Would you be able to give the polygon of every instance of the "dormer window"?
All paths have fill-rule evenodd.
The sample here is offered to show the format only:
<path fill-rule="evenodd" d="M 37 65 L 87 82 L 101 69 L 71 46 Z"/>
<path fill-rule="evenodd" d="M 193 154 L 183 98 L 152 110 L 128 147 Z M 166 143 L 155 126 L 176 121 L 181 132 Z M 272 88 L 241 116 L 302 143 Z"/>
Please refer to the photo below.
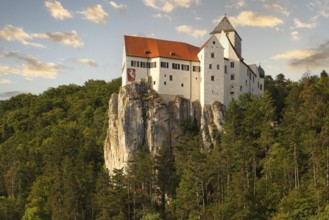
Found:
<path fill-rule="evenodd" d="M 152 51 L 146 50 L 145 49 L 145 54 L 150 54 L 151 52 Z"/>
<path fill-rule="evenodd" d="M 175 52 L 170 52 L 171 57 L 172 56 L 175 56 L 176 55 Z"/>

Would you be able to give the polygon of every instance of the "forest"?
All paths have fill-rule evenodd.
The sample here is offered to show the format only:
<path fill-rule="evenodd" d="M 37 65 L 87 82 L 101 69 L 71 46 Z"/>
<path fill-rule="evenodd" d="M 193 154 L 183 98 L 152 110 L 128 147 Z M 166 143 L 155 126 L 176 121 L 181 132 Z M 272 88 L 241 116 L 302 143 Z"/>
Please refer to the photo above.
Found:
<path fill-rule="evenodd" d="M 89 80 L 83 86 L 67 85 L 49 89 L 40 95 L 22 94 L 0 103 L 0 219 L 22 219 L 27 220 L 56 219 L 107 219 L 126 220 L 186 219 L 219 220 L 270 219 L 274 220 L 295 219 L 326 220 L 329 215 L 329 77 L 325 70 L 319 76 L 305 75 L 297 82 L 288 81 L 281 73 L 274 78 L 266 75 L 264 96 L 258 97 L 246 94 L 231 102 L 225 113 L 225 122 L 223 130 L 216 133 L 219 145 L 205 147 L 198 129 L 192 121 L 188 121 L 182 125 L 185 131 L 178 144 L 169 149 L 164 147 L 157 155 L 152 155 L 145 149 L 140 151 L 125 170 L 116 170 L 109 176 L 104 164 L 103 147 L 107 129 L 107 118 L 108 100 L 112 93 L 118 92 L 121 85 L 121 78 L 109 82 Z"/>

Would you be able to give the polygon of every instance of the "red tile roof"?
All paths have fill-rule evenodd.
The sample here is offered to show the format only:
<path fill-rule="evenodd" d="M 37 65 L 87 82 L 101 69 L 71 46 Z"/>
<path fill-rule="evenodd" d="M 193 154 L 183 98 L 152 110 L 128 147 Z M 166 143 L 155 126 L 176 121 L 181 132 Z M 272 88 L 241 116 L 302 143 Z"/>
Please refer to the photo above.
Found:
<path fill-rule="evenodd" d="M 149 58 L 162 57 L 166 58 L 183 60 L 192 61 L 199 61 L 197 54 L 198 54 L 201 48 L 186 43 L 155 39 L 142 37 L 130 36 L 125 35 L 124 37 L 126 54 L 128 56 L 140 57 Z"/>

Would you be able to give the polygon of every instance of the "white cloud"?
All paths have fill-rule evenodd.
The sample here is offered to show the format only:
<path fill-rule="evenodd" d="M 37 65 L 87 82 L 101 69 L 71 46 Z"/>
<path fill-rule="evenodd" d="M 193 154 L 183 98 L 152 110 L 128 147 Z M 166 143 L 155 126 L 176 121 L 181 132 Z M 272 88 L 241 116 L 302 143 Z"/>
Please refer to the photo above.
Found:
<path fill-rule="evenodd" d="M 228 2 L 225 6 L 226 8 L 231 9 L 239 9 L 245 6 L 246 6 L 246 1 L 244 0 L 231 0 L 229 4 Z"/>
<path fill-rule="evenodd" d="M 127 10 L 127 5 L 123 4 L 117 4 L 116 2 L 112 1 L 109 2 L 109 3 L 112 8 L 119 10 L 120 13 L 125 13 Z"/>
<path fill-rule="evenodd" d="M 74 61 L 76 62 L 76 63 L 89 65 L 95 67 L 97 67 L 98 66 L 95 60 L 91 59 L 78 59 Z"/>
<path fill-rule="evenodd" d="M 12 74 L 22 76 L 26 79 L 29 79 L 38 77 L 51 78 L 55 78 L 59 72 L 65 71 L 65 67 L 51 62 L 43 62 L 38 58 L 34 56 L 28 55 L 27 56 L 16 52 L 1 52 L 1 54 L 0 54 L 2 58 L 14 58 L 23 61 L 23 63 L 20 67 L 12 68 L 14 67 L 4 66 L 0 66 L 0 73 L 8 74 Z"/>
<path fill-rule="evenodd" d="M 83 46 L 83 42 L 81 38 L 76 31 L 72 30 L 71 32 L 66 32 L 44 33 L 40 33 L 30 34 L 26 33 L 22 28 L 20 28 L 10 25 L 8 25 L 1 29 L 0 30 L 0 39 L 6 41 L 17 41 L 24 45 L 26 45 L 40 48 L 44 48 L 45 46 L 41 44 L 37 43 L 33 43 L 29 41 L 36 39 L 47 39 L 52 41 L 58 43 L 74 47 L 75 48 L 81 47 Z"/>
<path fill-rule="evenodd" d="M 317 14 L 316 17 L 321 17 L 319 16 L 325 17 L 329 17 L 329 1 L 327 0 L 311 0 L 309 4 L 308 3 L 309 8 Z"/>
<path fill-rule="evenodd" d="M 293 40 L 299 40 L 299 32 L 297 31 L 293 31 L 292 33 L 291 31 L 291 36 Z"/>
<path fill-rule="evenodd" d="M 299 59 L 303 59 L 307 57 L 311 56 L 315 53 L 314 52 L 313 50 L 291 50 L 286 52 L 274 55 L 271 59 L 277 60 L 282 59 L 289 59 L 294 58 Z"/>
<path fill-rule="evenodd" d="M 6 66 L 0 65 L 0 73 L 9 74 L 18 74 L 20 72 L 19 69 L 14 68 Z"/>
<path fill-rule="evenodd" d="M 37 58 L 33 56 L 28 56 L 24 59 L 26 60 L 26 64 L 23 65 L 21 71 L 22 72 L 18 75 L 21 75 L 27 78 L 41 77 L 48 78 L 54 78 L 56 77 L 58 72 L 62 71 L 64 68 L 61 66 L 51 62 L 45 63 L 44 63 Z"/>
<path fill-rule="evenodd" d="M 30 42 L 28 41 L 33 39 L 33 36 L 32 36 L 24 31 L 23 28 L 16 27 L 11 25 L 8 25 L 1 29 L 0 30 L 0 39 L 6 41 L 17 41 L 24 45 L 36 47 L 41 48 L 45 47 L 41 44 L 39 44 Z"/>
<path fill-rule="evenodd" d="M 242 11 L 238 16 L 229 18 L 231 22 L 232 22 L 234 26 L 245 26 L 264 27 L 274 27 L 278 25 L 283 24 L 283 21 L 279 18 L 273 16 L 263 15 L 257 13 L 252 11 Z"/>
<path fill-rule="evenodd" d="M 202 38 L 203 37 L 207 34 L 207 30 L 203 29 L 204 30 L 199 29 L 195 29 L 191 26 L 186 25 L 183 25 L 176 27 L 176 29 L 178 32 L 185 33 L 196 39 Z"/>
<path fill-rule="evenodd" d="M 277 0 L 262 0 L 263 2 L 263 7 L 270 10 L 271 11 L 278 13 L 280 13 L 288 17 L 290 16 L 290 12 L 285 6 L 284 7 L 282 3 Z"/>
<path fill-rule="evenodd" d="M 1 79 L 0 77 L 0 84 L 11 84 L 11 81 L 7 79 Z M 0 68 L 1 68 L 1 67 L 0 66 Z"/>
<path fill-rule="evenodd" d="M 159 14 L 154 14 L 152 17 L 154 18 L 165 19 L 169 21 L 173 20 L 172 19 L 171 16 L 167 15 L 169 14 L 165 14 L 157 13 Z"/>
<path fill-rule="evenodd" d="M 35 38 L 39 38 L 51 40 L 51 41 L 76 48 L 82 47 L 84 44 L 81 38 L 76 31 L 72 30 L 71 32 L 63 32 L 47 33 L 43 33 L 33 34 L 34 39 Z"/>
<path fill-rule="evenodd" d="M 108 23 L 107 22 L 107 20 L 108 14 L 105 12 L 100 4 L 99 4 L 88 7 L 84 11 L 80 12 L 84 17 L 85 19 L 95 23 L 104 24 Z"/>
<path fill-rule="evenodd" d="M 51 1 L 49 0 L 45 2 L 45 5 L 49 12 L 50 12 L 51 16 L 55 18 L 55 19 L 62 20 L 73 17 L 71 13 L 63 7 L 59 1 Z"/>
<path fill-rule="evenodd" d="M 188 8 L 192 5 L 197 5 L 201 4 L 201 0 L 144 0 L 144 5 L 148 7 L 154 8 L 154 9 L 168 13 L 172 12 L 175 8 L 179 7 Z"/>
<path fill-rule="evenodd" d="M 294 19 L 295 28 L 300 28 L 300 29 L 302 28 L 311 29 L 315 27 L 316 27 L 316 23 L 315 22 L 311 23 L 304 23 L 302 22 L 297 18 Z"/>

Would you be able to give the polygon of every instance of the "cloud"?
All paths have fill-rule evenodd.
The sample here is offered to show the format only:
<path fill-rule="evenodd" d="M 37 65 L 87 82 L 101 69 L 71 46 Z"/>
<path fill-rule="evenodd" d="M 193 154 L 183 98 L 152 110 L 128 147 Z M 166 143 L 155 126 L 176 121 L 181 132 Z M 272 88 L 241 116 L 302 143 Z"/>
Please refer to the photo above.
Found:
<path fill-rule="evenodd" d="M 18 95 L 22 93 L 23 92 L 17 91 L 7 91 L 9 92 L 0 93 L 0 97 L 5 98 L 10 98 L 10 97 Z"/>
<path fill-rule="evenodd" d="M 176 29 L 178 32 L 185 33 L 196 39 L 202 38 L 203 37 L 207 34 L 207 30 L 195 29 L 191 26 L 186 25 L 182 25 L 177 27 L 176 28 Z"/>
<path fill-rule="evenodd" d="M 84 17 L 85 19 L 95 23 L 102 24 L 106 24 L 107 22 L 107 20 L 108 14 L 105 12 L 100 4 L 99 4 L 88 7 L 84 11 L 80 12 Z"/>
<path fill-rule="evenodd" d="M 41 48 L 45 48 L 45 46 L 41 44 L 29 42 L 28 40 L 39 39 L 47 39 L 52 41 L 58 43 L 74 47 L 75 48 L 81 47 L 83 46 L 83 42 L 81 38 L 76 31 L 72 30 L 71 32 L 66 32 L 44 33 L 40 33 L 30 34 L 26 33 L 22 28 L 20 28 L 10 25 L 8 25 L 1 29 L 0 30 L 0 39 L 6 41 L 17 41 L 24 45 L 32 46 L 34 47 Z"/>
<path fill-rule="evenodd" d="M 244 0 L 231 0 L 229 4 L 228 2 L 225 6 L 225 8 L 232 9 L 239 9 L 244 7 L 245 5 L 246 7 L 246 1 Z"/>
<path fill-rule="evenodd" d="M 60 65 L 51 62 L 45 63 L 47 62 L 42 62 L 41 60 L 34 56 L 28 55 L 27 56 L 16 52 L 1 52 L 0 57 L 5 58 L 12 58 L 20 60 L 24 62 L 22 66 L 14 68 L 6 66 L 0 66 L 0 73 L 9 74 L 19 75 L 24 77 L 28 79 L 39 77 L 50 78 L 55 78 L 59 72 L 63 72 L 66 68 L 64 66 Z"/>
<path fill-rule="evenodd" d="M 316 18 L 321 16 L 324 17 L 329 17 L 329 1 L 327 0 L 312 0 L 308 5 L 309 8 L 317 14 L 316 17 Z"/>
<path fill-rule="evenodd" d="M 21 70 L 21 75 L 28 78 L 35 77 L 54 78 L 57 76 L 57 73 L 63 71 L 64 68 L 61 66 L 51 62 L 47 63 L 44 63 L 37 58 L 33 56 L 26 56 L 25 61 L 26 59 L 26 64 L 24 64 Z"/>
<path fill-rule="evenodd" d="M 231 17 L 229 18 L 230 20 L 234 25 L 235 26 L 245 26 L 264 27 L 274 27 L 283 23 L 283 21 L 279 18 L 272 16 L 258 14 L 258 13 L 250 11 L 243 11 L 236 17 Z"/>
<path fill-rule="evenodd" d="M 112 1 L 109 2 L 109 3 L 111 7 L 117 10 L 121 13 L 125 13 L 127 10 L 127 5 L 123 4 L 117 4 L 116 2 Z"/>
<path fill-rule="evenodd" d="M 0 73 L 11 74 L 19 74 L 20 70 L 19 72 L 19 69 L 13 68 L 6 66 L 0 65 Z"/>
<path fill-rule="evenodd" d="M 316 27 L 317 24 L 315 22 L 311 23 L 304 23 L 302 22 L 297 18 L 294 19 L 295 28 L 302 29 L 302 28 L 311 29 L 315 27 Z"/>
<path fill-rule="evenodd" d="M 154 8 L 154 9 L 168 13 L 172 12 L 175 8 L 179 7 L 188 8 L 192 5 L 197 5 L 201 4 L 201 0 L 144 0 L 144 5 L 148 7 Z"/>
<path fill-rule="evenodd" d="M 36 38 L 47 39 L 52 41 L 58 43 L 76 48 L 82 47 L 84 44 L 81 38 L 76 31 L 72 30 L 71 32 L 61 32 L 49 33 L 45 33 L 33 34 L 33 37 Z"/>
<path fill-rule="evenodd" d="M 0 77 L 0 84 L 11 84 L 11 81 L 7 79 L 1 79 Z"/>
<path fill-rule="evenodd" d="M 95 67 L 97 67 L 98 66 L 95 60 L 91 59 L 76 59 L 75 61 L 76 63 L 89 65 Z"/>
<path fill-rule="evenodd" d="M 326 41 L 326 42 L 322 44 L 315 48 L 306 50 L 296 50 L 288 51 L 284 53 L 278 54 L 272 57 L 272 59 L 276 60 L 281 59 L 287 59 L 289 67 L 293 69 L 304 69 L 307 67 L 324 68 L 328 68 L 329 66 L 329 41 Z"/>
<path fill-rule="evenodd" d="M 280 13 L 288 17 L 290 16 L 290 13 L 288 9 L 282 5 L 282 3 L 277 0 L 262 0 L 263 2 L 263 7 L 270 10 L 271 11 L 278 13 Z"/>
<path fill-rule="evenodd" d="M 72 18 L 73 17 L 71 13 L 62 6 L 60 2 L 55 0 L 56 1 L 47 0 L 49 1 L 45 1 L 45 5 L 49 12 L 50 12 L 51 16 L 58 20 L 63 20 L 68 18 Z"/>
<path fill-rule="evenodd" d="M 270 58 L 276 60 L 281 59 L 290 59 L 292 58 L 303 59 L 310 56 L 314 54 L 314 51 L 310 50 L 293 50 L 289 51 L 286 51 L 288 52 L 278 54 L 271 57 L 273 58 Z"/>
<path fill-rule="evenodd" d="M 165 14 L 157 13 L 159 14 L 155 14 L 151 17 L 155 18 L 164 19 L 170 21 L 172 20 L 171 16 L 167 15 L 169 14 Z"/>
<path fill-rule="evenodd" d="M 299 40 L 299 32 L 297 31 L 293 31 L 292 33 L 291 31 L 291 36 L 293 40 Z"/>
<path fill-rule="evenodd" d="M 23 28 L 16 27 L 11 25 L 8 25 L 1 29 L 0 30 L 0 39 L 8 42 L 17 41 L 24 45 L 41 48 L 45 47 L 41 44 L 34 43 L 27 41 L 33 39 L 33 36 L 32 36 L 24 31 Z"/>
<path fill-rule="evenodd" d="M 301 58 L 296 57 L 292 58 L 289 62 L 289 67 L 293 68 L 294 69 L 298 69 L 308 67 L 324 68 L 328 68 L 329 66 L 329 41 L 327 41 L 316 48 L 312 49 L 310 54 L 308 56 L 300 57 Z"/>

